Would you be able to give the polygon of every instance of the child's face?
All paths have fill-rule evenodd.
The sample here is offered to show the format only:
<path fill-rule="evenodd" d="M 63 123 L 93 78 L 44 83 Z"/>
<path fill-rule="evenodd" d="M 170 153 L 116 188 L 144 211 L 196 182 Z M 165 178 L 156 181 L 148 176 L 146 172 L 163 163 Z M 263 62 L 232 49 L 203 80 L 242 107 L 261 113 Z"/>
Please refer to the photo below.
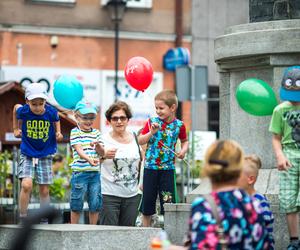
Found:
<path fill-rule="evenodd" d="M 92 113 L 86 114 L 82 115 L 84 114 L 77 113 L 76 116 L 76 118 L 80 127 L 80 129 L 87 131 L 91 130 L 92 128 L 93 123 L 96 118 L 96 115 Z"/>
<path fill-rule="evenodd" d="M 247 171 L 247 169 L 243 168 L 243 171 L 242 169 L 240 177 L 238 181 L 238 185 L 240 188 L 247 189 L 249 187 L 254 185 L 256 181 L 256 177 L 255 176 L 251 171 Z"/>
<path fill-rule="evenodd" d="M 155 100 L 155 103 L 156 113 L 159 117 L 161 119 L 165 121 L 170 121 L 170 119 L 173 119 L 175 113 L 176 107 L 176 106 L 174 103 L 170 108 L 164 101 L 160 100 Z"/>
<path fill-rule="evenodd" d="M 41 115 L 45 112 L 45 108 L 46 100 L 45 100 L 41 98 L 35 98 L 37 99 L 27 100 L 26 99 L 26 103 L 29 105 L 30 109 L 33 113 L 37 115 Z"/>

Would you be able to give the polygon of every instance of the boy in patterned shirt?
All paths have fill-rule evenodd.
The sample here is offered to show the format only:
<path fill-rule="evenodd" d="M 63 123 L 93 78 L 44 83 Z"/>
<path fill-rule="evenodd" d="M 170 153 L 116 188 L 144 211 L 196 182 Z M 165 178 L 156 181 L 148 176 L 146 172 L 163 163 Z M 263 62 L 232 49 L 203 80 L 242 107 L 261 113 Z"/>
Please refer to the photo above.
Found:
<path fill-rule="evenodd" d="M 238 185 L 246 191 L 250 195 L 259 202 L 262 210 L 262 213 L 265 223 L 269 236 L 270 242 L 271 244 L 269 248 L 270 250 L 274 249 L 273 225 L 274 221 L 274 217 L 272 212 L 270 208 L 270 205 L 268 201 L 265 196 L 259 193 L 255 190 L 254 186 L 258 177 L 259 171 L 261 167 L 261 161 L 258 156 L 253 154 L 254 155 L 247 155 L 244 159 L 244 163 L 240 178 L 239 177 Z"/>
<path fill-rule="evenodd" d="M 96 118 L 97 112 L 96 108 L 93 104 L 81 101 L 77 103 L 75 110 L 75 116 L 78 126 L 71 130 L 70 141 L 73 153 L 73 161 L 70 165 L 72 170 L 70 203 L 71 213 L 71 224 L 79 224 L 80 213 L 83 209 L 85 193 L 87 196 L 87 200 L 89 208 L 89 224 L 97 224 L 100 209 L 102 205 L 102 201 L 100 177 L 100 156 L 104 156 L 104 149 L 102 145 L 101 134 L 99 130 L 92 128 L 93 123 Z"/>
<path fill-rule="evenodd" d="M 157 194 L 159 194 L 161 214 L 164 214 L 163 204 L 168 203 L 175 202 L 174 176 L 175 172 L 175 156 L 181 159 L 183 159 L 188 149 L 188 142 L 184 123 L 175 117 L 176 112 L 178 105 L 177 95 L 171 90 L 163 90 L 155 96 L 155 106 L 158 117 L 150 118 L 146 123 L 138 139 L 140 145 L 147 144 L 147 147 L 145 155 L 145 160 L 143 182 L 143 193 L 142 202 L 140 207 L 140 211 L 143 215 L 143 226 L 149 227 L 151 223 L 151 216 L 156 213 L 156 209 L 155 209 Z M 178 137 L 181 142 L 181 151 L 175 154 L 175 148 Z"/>

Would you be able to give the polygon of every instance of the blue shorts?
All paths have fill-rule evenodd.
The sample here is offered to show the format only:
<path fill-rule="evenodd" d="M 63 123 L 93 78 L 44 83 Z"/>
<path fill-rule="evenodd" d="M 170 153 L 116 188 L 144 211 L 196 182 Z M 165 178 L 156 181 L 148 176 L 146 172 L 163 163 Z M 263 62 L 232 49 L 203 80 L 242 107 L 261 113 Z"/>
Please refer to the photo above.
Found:
<path fill-rule="evenodd" d="M 102 204 L 101 184 L 100 179 L 100 173 L 97 171 L 85 171 L 81 172 L 72 172 L 71 184 L 70 205 L 71 210 L 75 212 L 81 212 L 83 209 L 85 195 L 87 196 L 87 200 L 90 212 L 96 212 L 101 210 Z"/>
<path fill-rule="evenodd" d="M 148 169 L 144 168 L 143 185 L 143 192 L 142 201 L 139 209 L 142 214 L 148 216 L 152 215 L 156 213 L 156 204 L 157 194 L 159 195 L 160 203 L 160 213 L 164 215 L 164 211 L 163 204 L 166 203 L 175 203 L 175 199 L 174 176 L 174 170 L 158 170 Z"/>
<path fill-rule="evenodd" d="M 31 179 L 35 178 L 38 184 L 52 184 L 53 182 L 52 165 L 52 155 L 40 158 L 34 158 L 21 154 L 19 163 L 18 168 L 18 178 L 20 179 L 27 178 L 31 178 Z"/>

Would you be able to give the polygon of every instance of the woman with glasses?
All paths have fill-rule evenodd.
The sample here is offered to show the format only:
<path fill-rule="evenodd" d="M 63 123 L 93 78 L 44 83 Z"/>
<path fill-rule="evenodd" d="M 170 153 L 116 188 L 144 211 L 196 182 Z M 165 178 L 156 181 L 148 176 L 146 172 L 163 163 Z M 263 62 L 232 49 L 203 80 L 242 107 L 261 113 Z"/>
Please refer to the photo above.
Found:
<path fill-rule="evenodd" d="M 141 156 L 140 147 L 135 139 L 135 135 L 127 130 L 129 119 L 133 116 L 129 107 L 125 102 L 118 101 L 109 107 L 105 114 L 107 121 L 113 130 L 103 135 L 103 139 L 106 151 L 105 157 L 102 158 L 103 163 L 101 172 L 102 178 L 101 182 L 102 186 L 103 202 L 103 206 L 100 218 L 100 224 L 104 225 L 135 226 L 136 219 L 138 214 L 138 208 L 140 200 L 140 196 L 138 192 L 139 164 L 141 160 Z"/>

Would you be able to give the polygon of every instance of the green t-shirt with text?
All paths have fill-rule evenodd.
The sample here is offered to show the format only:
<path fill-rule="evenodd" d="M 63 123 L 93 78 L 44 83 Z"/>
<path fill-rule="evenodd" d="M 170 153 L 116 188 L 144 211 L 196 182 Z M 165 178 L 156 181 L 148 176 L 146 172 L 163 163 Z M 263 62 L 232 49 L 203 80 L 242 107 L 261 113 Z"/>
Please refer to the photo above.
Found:
<path fill-rule="evenodd" d="M 300 129 L 300 105 L 294 105 L 287 101 L 284 102 L 276 106 L 274 110 L 269 128 L 269 131 L 275 134 L 281 135 L 282 136 L 281 143 L 283 145 L 291 144 L 291 143 L 295 144 L 295 135 L 297 132 L 296 126 L 297 128 L 297 125 Z"/>

